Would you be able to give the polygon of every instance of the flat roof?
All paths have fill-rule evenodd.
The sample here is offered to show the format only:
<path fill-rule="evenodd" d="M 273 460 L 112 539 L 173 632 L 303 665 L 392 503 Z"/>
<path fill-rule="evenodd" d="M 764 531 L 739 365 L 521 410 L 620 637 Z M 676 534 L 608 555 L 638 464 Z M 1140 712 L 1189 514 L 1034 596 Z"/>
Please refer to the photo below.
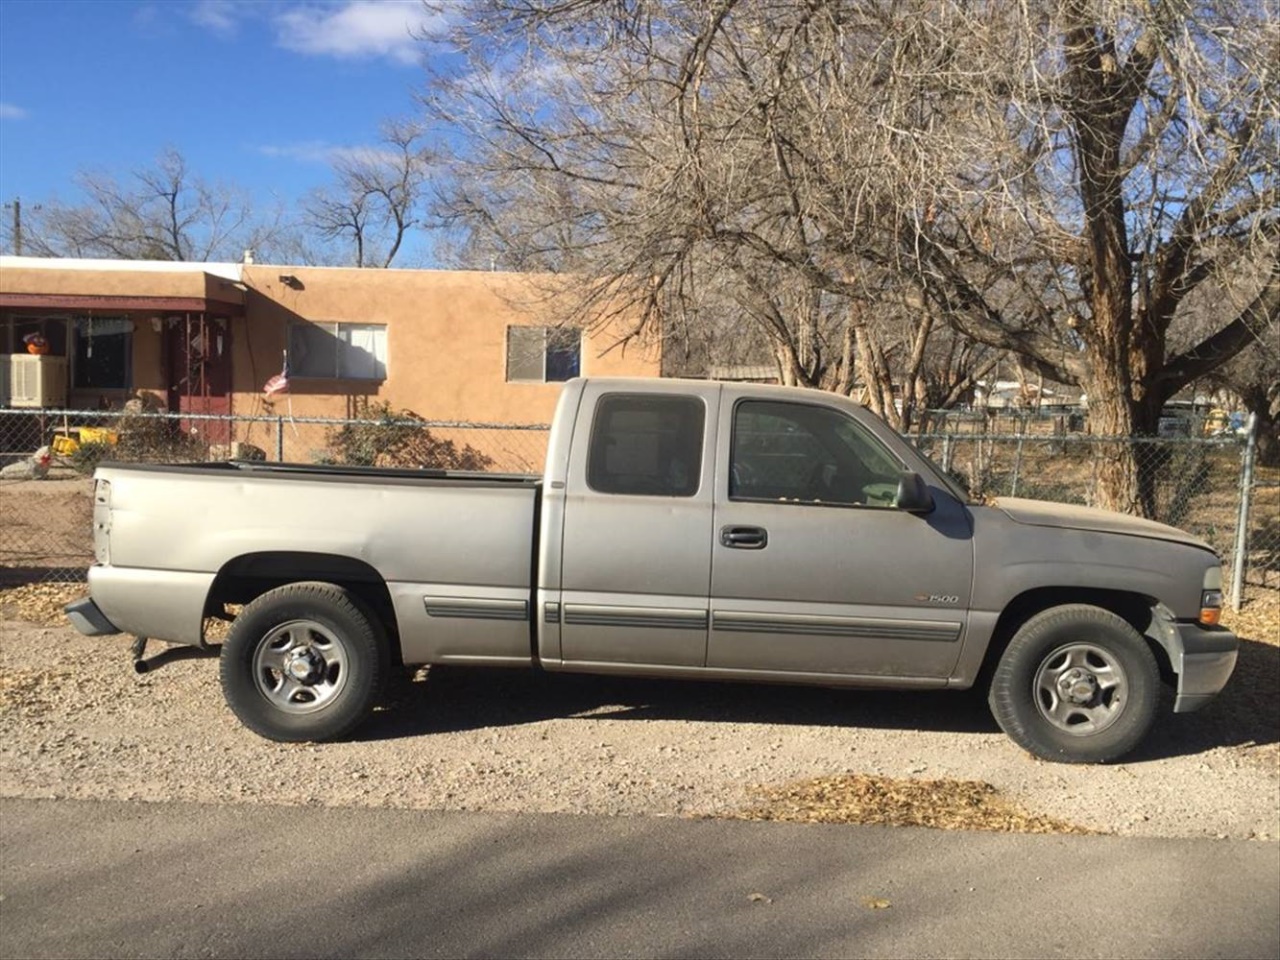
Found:
<path fill-rule="evenodd" d="M 238 283 L 242 281 L 243 263 L 100 259 L 82 258 L 48 258 L 0 255 L 0 269 L 35 269 L 175 273 L 200 273 Z"/>

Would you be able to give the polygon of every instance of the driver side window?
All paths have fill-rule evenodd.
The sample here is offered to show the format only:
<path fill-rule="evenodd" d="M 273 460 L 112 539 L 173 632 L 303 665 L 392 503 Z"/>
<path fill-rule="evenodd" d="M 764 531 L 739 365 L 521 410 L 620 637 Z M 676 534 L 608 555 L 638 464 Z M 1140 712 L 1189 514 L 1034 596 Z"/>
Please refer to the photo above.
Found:
<path fill-rule="evenodd" d="M 742 401 L 734 411 L 729 496 L 734 499 L 887 507 L 894 506 L 901 467 L 893 456 L 851 419 L 828 407 L 773 401 Z"/>

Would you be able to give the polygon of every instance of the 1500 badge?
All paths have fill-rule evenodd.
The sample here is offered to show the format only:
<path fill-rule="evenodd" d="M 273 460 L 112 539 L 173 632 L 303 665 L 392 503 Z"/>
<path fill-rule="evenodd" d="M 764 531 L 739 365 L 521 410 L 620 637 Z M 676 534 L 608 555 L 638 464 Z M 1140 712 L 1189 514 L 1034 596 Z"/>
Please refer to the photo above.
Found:
<path fill-rule="evenodd" d="M 953 595 L 923 594 L 915 595 L 915 600 L 922 602 L 944 604 L 955 604 L 959 603 L 960 597 Z"/>

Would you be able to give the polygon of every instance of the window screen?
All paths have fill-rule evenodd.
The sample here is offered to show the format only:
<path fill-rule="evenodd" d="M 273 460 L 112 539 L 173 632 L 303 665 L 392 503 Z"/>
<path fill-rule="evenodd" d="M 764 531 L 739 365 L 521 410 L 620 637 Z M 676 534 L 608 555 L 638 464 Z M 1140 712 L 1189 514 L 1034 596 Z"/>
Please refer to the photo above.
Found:
<path fill-rule="evenodd" d="M 679 497 L 690 497 L 696 494 L 700 480 L 705 409 L 703 403 L 695 397 L 628 395 L 605 395 L 598 403 L 593 424 L 588 463 L 588 485 L 601 493 Z"/>
<path fill-rule="evenodd" d="M 527 382 L 563 382 L 580 375 L 581 331 L 574 328 L 512 326 L 507 328 L 507 380 Z"/>
<path fill-rule="evenodd" d="M 385 380 L 387 375 L 387 330 L 385 325 L 342 323 L 295 322 L 289 326 L 289 362 L 291 376 L 336 379 Z"/>
<path fill-rule="evenodd" d="M 507 358 L 507 379 L 511 381 L 542 381 L 544 376 L 545 329 L 541 327 L 514 327 L 508 327 Z"/>

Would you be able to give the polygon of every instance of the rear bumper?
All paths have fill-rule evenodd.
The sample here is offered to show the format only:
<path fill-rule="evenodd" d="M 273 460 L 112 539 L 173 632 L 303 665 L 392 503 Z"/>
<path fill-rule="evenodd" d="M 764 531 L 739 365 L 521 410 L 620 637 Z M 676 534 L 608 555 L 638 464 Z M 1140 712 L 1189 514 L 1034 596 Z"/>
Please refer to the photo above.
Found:
<path fill-rule="evenodd" d="M 98 636 L 118 634 L 122 632 L 101 611 L 92 598 L 86 597 L 65 606 L 64 610 L 72 624 L 78 631 L 87 636 Z"/>
<path fill-rule="evenodd" d="M 1230 630 L 1218 627 L 1205 627 L 1195 623 L 1178 622 L 1176 626 L 1182 649 L 1179 663 L 1174 664 L 1178 674 L 1178 687 L 1173 710 L 1177 713 L 1193 712 L 1204 706 L 1222 690 L 1234 670 L 1238 652 L 1238 639 Z"/>

